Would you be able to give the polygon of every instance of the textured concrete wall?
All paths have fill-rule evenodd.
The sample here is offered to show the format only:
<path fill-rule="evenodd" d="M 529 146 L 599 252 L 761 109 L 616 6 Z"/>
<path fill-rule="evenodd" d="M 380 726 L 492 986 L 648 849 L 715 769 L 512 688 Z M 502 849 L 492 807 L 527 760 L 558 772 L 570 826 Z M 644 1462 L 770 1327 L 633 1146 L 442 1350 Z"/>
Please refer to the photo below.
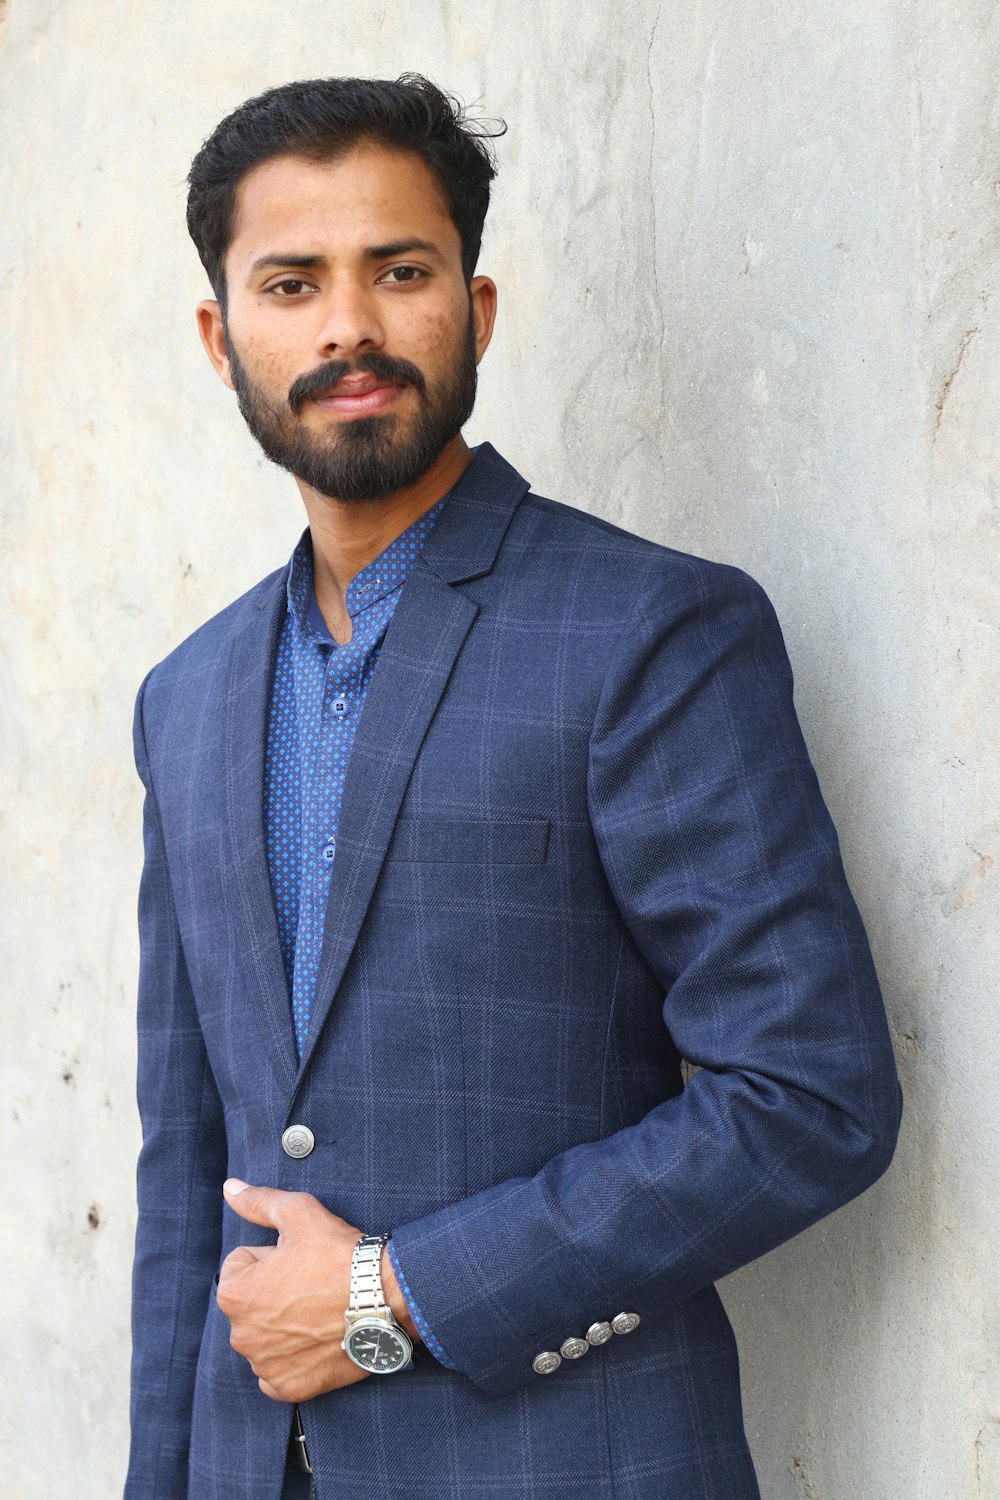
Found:
<path fill-rule="evenodd" d="M 747 1421 L 767 1500 L 961 1500 L 1000 1495 L 997 1027 L 997 440 L 1000 19 L 991 0 L 692 0 L 683 8 L 642 0 L 371 0 L 353 8 L 327 0 L 176 0 L 170 8 L 117 0 L 10 0 L 0 12 L 0 199 L 2 550 L 0 973 L 3 985 L 4 1339 L 1 1500 L 57 1495 L 106 1500 L 121 1483 L 126 1439 L 127 1289 L 133 1216 L 133 1005 L 139 798 L 128 747 L 132 694 L 145 669 L 188 630 L 287 555 L 302 521 L 292 483 L 260 461 L 196 343 L 192 313 L 203 279 L 183 229 L 183 180 L 191 153 L 224 111 L 251 92 L 298 75 L 421 69 L 510 119 L 483 265 L 501 284 L 501 315 L 471 436 L 490 436 L 541 489 L 679 546 L 747 566 L 770 590 L 785 626 L 804 722 L 885 982 L 908 1102 L 905 1136 L 893 1172 L 861 1202 L 729 1281 L 724 1290 L 743 1344 Z"/>

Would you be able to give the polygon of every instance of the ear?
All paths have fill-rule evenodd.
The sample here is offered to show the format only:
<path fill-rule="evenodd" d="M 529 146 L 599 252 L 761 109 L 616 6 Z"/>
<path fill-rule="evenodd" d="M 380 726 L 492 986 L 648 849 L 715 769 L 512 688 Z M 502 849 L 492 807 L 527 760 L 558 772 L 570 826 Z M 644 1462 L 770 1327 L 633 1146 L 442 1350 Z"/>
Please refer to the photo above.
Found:
<path fill-rule="evenodd" d="M 224 331 L 221 306 L 216 299 L 207 299 L 198 304 L 196 313 L 199 335 L 210 360 L 220 378 L 229 389 L 234 389 Z"/>
<path fill-rule="evenodd" d="M 497 289 L 493 281 L 487 276 L 475 276 L 470 283 L 470 296 L 476 344 L 477 364 L 481 361 L 491 340 L 497 311 Z"/>

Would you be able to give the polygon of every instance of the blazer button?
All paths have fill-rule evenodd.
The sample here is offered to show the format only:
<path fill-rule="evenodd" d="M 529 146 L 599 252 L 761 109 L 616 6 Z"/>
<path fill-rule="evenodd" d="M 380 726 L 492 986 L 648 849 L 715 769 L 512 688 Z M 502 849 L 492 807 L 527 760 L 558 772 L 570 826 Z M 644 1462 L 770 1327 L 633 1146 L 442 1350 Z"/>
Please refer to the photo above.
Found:
<path fill-rule="evenodd" d="M 598 1321 L 589 1326 L 586 1333 L 586 1339 L 591 1346 L 600 1346 L 608 1342 L 613 1337 L 613 1330 L 609 1321 Z"/>
<path fill-rule="evenodd" d="M 541 1375 L 547 1375 L 553 1373 L 562 1363 L 560 1355 L 553 1351 L 543 1351 L 534 1358 L 532 1365 L 535 1372 Z"/>
<path fill-rule="evenodd" d="M 641 1320 L 639 1314 L 632 1312 L 621 1312 L 612 1319 L 612 1328 L 614 1333 L 624 1335 L 632 1332 L 639 1324 Z"/>
<path fill-rule="evenodd" d="M 572 1336 L 561 1344 L 559 1352 L 564 1359 L 574 1360 L 580 1358 L 589 1351 L 590 1346 L 586 1339 Z"/>
<path fill-rule="evenodd" d="M 315 1138 L 313 1132 L 306 1126 L 299 1124 L 295 1124 L 288 1127 L 284 1132 L 281 1139 L 282 1148 L 289 1157 L 299 1159 L 306 1157 L 313 1151 L 315 1144 Z"/>

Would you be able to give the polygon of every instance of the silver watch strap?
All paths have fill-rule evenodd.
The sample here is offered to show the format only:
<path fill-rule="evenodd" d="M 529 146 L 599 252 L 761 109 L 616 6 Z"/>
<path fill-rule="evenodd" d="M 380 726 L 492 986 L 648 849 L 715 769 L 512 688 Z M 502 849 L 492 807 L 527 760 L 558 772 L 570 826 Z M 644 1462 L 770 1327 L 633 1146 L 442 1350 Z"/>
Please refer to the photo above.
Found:
<path fill-rule="evenodd" d="M 356 1315 L 363 1312 L 382 1314 L 385 1310 L 381 1276 L 381 1255 L 389 1234 L 375 1235 L 365 1234 L 357 1243 L 352 1256 L 348 1315 Z"/>

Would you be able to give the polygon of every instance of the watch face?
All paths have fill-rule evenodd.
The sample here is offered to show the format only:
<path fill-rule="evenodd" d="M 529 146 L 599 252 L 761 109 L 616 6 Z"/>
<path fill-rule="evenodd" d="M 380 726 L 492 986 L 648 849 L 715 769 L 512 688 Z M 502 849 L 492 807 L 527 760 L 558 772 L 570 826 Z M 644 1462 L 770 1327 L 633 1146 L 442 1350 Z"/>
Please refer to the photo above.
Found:
<path fill-rule="evenodd" d="M 409 1339 L 397 1329 L 391 1328 L 376 1319 L 356 1324 L 346 1336 L 345 1349 L 351 1359 L 362 1368 L 372 1373 L 392 1373 L 404 1367 L 410 1360 L 412 1351 Z"/>

